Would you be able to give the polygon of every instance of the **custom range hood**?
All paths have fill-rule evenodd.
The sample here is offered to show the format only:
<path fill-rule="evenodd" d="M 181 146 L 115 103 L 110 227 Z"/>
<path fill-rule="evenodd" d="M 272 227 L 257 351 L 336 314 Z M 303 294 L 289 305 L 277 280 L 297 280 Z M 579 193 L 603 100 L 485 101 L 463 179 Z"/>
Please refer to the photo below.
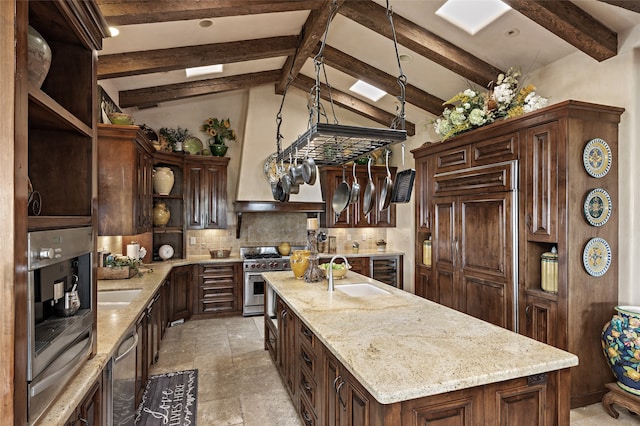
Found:
<path fill-rule="evenodd" d="M 306 213 L 308 217 L 316 217 L 325 211 L 325 203 L 321 202 L 290 202 L 284 203 L 272 201 L 234 201 L 234 211 L 237 217 L 236 238 L 240 238 L 240 233 L 243 213 Z"/>

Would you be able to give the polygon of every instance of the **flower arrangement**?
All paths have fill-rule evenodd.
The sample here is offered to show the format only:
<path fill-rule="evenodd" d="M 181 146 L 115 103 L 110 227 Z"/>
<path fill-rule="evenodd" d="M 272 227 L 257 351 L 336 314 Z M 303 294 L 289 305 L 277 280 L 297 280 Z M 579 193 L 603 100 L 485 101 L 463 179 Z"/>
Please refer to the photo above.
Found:
<path fill-rule="evenodd" d="M 446 107 L 442 115 L 434 121 L 435 131 L 441 136 L 443 141 L 460 133 L 489 124 L 501 118 L 505 119 L 515 117 L 541 108 L 547 105 L 548 99 L 537 95 L 535 86 L 530 84 L 525 85 L 519 80 L 522 75 L 518 67 L 511 67 L 506 74 L 499 74 L 495 85 L 492 90 L 486 93 L 469 88 L 456 95 L 445 103 Z"/>
<path fill-rule="evenodd" d="M 210 145 L 225 145 L 225 140 L 236 140 L 236 135 L 235 130 L 231 129 L 230 120 L 229 118 L 225 119 L 212 118 L 208 118 L 200 128 L 200 130 L 206 133 L 210 139 Z"/>

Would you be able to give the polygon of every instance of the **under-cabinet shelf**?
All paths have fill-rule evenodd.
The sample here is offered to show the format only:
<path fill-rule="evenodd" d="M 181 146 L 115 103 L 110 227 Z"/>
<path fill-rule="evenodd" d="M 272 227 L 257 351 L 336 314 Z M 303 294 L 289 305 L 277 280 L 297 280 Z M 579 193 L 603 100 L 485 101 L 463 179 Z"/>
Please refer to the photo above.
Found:
<path fill-rule="evenodd" d="M 43 230 L 48 229 L 67 228 L 89 226 L 93 225 L 91 216 L 28 216 L 28 227 L 29 231 Z"/>
<path fill-rule="evenodd" d="M 176 234 L 179 233 L 183 233 L 183 228 L 181 227 L 163 227 L 161 228 L 154 228 L 153 231 L 154 234 L 165 234 L 172 233 Z"/>
<path fill-rule="evenodd" d="M 550 301 L 557 302 L 558 300 L 558 294 L 545 291 L 541 289 L 540 289 L 531 288 L 526 290 L 526 294 L 540 298 L 542 298 L 546 299 Z"/>

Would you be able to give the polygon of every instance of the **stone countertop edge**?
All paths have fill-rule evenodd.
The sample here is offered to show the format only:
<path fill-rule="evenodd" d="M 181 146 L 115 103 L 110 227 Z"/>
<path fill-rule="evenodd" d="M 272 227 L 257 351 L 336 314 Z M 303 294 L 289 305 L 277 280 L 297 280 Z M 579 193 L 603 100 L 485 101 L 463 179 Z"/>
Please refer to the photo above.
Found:
<path fill-rule="evenodd" d="M 210 264 L 236 262 L 242 262 L 242 258 L 238 255 L 233 255 L 227 258 L 212 258 L 208 255 L 199 255 L 181 259 L 172 259 L 147 265 L 152 271 L 129 279 L 121 280 L 98 280 L 98 291 L 130 289 L 143 289 L 140 293 L 130 304 L 127 308 L 117 309 L 99 309 L 97 315 L 97 347 L 96 354 L 83 365 L 41 417 L 37 424 L 51 426 L 64 426 L 65 422 L 72 414 L 74 409 L 81 403 L 89 389 L 98 378 L 115 351 L 118 344 L 124 335 L 134 324 L 151 299 L 154 294 L 173 267 L 195 264 Z M 360 257 L 367 256 L 404 254 L 400 252 L 388 251 L 383 253 L 372 250 L 360 250 L 359 254 L 345 253 L 339 253 L 347 256 Z M 322 257 L 329 257 L 334 254 L 320 253 Z"/>
<path fill-rule="evenodd" d="M 379 403 L 388 404 L 572 367 L 578 365 L 577 356 L 414 295 L 356 273 L 350 272 L 344 279 L 336 280 L 335 285 L 366 282 L 386 290 L 392 294 L 361 297 L 352 297 L 336 289 L 332 294 L 327 291 L 327 281 L 308 283 L 294 278 L 290 272 L 263 272 L 263 276 L 296 314 L 328 349 L 370 393 Z"/>

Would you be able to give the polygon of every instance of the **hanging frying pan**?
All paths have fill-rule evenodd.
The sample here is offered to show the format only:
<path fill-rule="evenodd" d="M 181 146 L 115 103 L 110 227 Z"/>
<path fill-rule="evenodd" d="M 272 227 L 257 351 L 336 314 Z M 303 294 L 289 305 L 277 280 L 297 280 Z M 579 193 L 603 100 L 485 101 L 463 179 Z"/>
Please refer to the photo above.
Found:
<path fill-rule="evenodd" d="M 334 211 L 337 216 L 342 213 L 349 203 L 350 199 L 351 189 L 346 181 L 345 174 L 345 169 L 343 166 L 343 179 L 336 189 L 333 195 L 332 202 L 332 206 Z"/>
<path fill-rule="evenodd" d="M 414 169 L 406 169 L 397 173 L 393 190 L 392 203 L 406 203 L 410 201 L 416 172 Z M 405 145 L 402 143 L 402 165 L 404 169 Z"/>
<path fill-rule="evenodd" d="M 368 164 L 368 182 L 365 191 L 363 201 L 363 211 L 366 216 L 372 211 L 373 207 L 373 199 L 375 195 L 375 186 L 372 179 L 371 174 L 371 165 L 372 159 L 370 156 Z"/>
<path fill-rule="evenodd" d="M 379 202 L 379 210 L 381 211 L 387 209 L 389 206 L 391 201 L 393 188 L 393 182 L 389 168 L 389 155 L 390 151 L 388 149 L 386 152 L 386 167 L 387 175 L 384 182 L 383 186 L 381 190 L 381 196 Z"/>
<path fill-rule="evenodd" d="M 360 190 L 360 186 L 357 180 L 356 173 L 356 164 L 354 161 L 353 168 L 353 181 L 351 189 L 350 199 L 349 203 L 352 204 L 356 204 L 359 200 Z"/>

